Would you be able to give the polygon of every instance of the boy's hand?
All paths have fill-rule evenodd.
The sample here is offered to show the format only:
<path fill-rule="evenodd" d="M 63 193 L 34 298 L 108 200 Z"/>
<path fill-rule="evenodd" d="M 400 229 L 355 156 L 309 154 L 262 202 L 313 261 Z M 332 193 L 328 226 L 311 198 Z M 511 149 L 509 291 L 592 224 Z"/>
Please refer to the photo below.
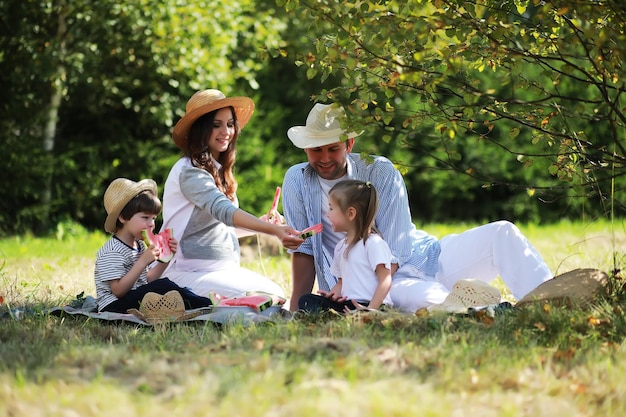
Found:
<path fill-rule="evenodd" d="M 157 260 L 160 255 L 160 249 L 155 245 L 153 244 L 146 248 L 146 249 L 140 258 L 140 261 L 144 262 L 147 266 Z"/>

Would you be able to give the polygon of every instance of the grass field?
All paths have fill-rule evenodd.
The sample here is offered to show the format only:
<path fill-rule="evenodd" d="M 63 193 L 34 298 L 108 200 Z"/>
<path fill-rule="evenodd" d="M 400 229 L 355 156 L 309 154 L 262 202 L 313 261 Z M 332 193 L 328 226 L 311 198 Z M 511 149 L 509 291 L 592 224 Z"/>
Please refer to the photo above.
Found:
<path fill-rule="evenodd" d="M 106 238 L 105 234 L 78 232 L 44 240 L 25 236 L 0 240 L 0 294 L 4 300 L 0 314 L 0 416 L 179 416 L 362 416 L 573 416 L 626 415 L 626 320 L 623 295 L 602 301 L 590 310 L 540 306 L 496 316 L 494 321 L 458 315 L 434 314 L 420 316 L 369 314 L 344 318 L 334 316 L 308 317 L 249 326 L 218 326 L 202 323 L 188 323 L 151 328 L 64 317 L 29 315 L 18 321 L 1 314 L 10 307 L 62 305 L 82 292 L 93 295 L 93 257 Z M 608 271 L 625 266 L 626 232 L 623 222 L 561 223 L 550 226 L 519 225 L 556 273 L 587 266 Z M 290 259 L 272 241 L 262 240 L 244 248 L 244 265 L 274 279 L 289 292 Z M 425 229 L 438 236 L 461 231 L 473 225 L 428 225 Z"/>

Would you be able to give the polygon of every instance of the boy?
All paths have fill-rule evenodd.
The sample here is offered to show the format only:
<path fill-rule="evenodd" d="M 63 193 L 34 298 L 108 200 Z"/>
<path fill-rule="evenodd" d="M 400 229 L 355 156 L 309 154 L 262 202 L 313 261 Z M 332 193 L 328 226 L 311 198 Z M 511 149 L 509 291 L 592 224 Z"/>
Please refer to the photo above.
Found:
<path fill-rule="evenodd" d="M 211 306 L 210 299 L 198 295 L 161 276 L 167 266 L 167 263 L 155 263 L 159 255 L 159 248 L 153 244 L 148 248 L 142 240 L 142 230 L 154 230 L 156 216 L 161 212 L 162 206 L 160 202 L 156 183 L 150 179 L 135 182 L 125 178 L 118 178 L 111 183 L 104 194 L 104 204 L 107 215 L 104 227 L 113 236 L 98 250 L 94 275 L 96 288 L 98 311 L 126 313 L 128 309 L 137 309 L 146 293 L 151 292 L 163 295 L 172 290 L 179 292 L 183 299 L 187 309 L 192 309 Z M 179 243 L 173 238 L 168 242 L 172 252 L 176 252 Z"/>

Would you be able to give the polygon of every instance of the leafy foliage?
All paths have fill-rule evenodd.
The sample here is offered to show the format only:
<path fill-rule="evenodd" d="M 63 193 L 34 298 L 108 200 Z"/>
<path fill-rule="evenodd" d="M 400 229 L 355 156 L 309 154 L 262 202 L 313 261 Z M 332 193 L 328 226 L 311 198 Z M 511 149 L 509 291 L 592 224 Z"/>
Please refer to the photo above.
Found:
<path fill-rule="evenodd" d="M 624 7 L 618 0 L 545 2 L 517 0 L 347 1 L 250 0 L 198 2 L 144 0 L 132 1 L 2 0 L 0 4 L 0 129 L 6 155 L 0 161 L 7 187 L 0 188 L 0 234 L 55 231 L 55 225 L 75 220 L 90 228 L 100 228 L 103 215 L 101 195 L 114 177 L 153 178 L 161 185 L 180 152 L 170 141 L 171 129 L 184 112 L 186 100 L 199 88 L 218 88 L 228 95 L 251 95 L 257 104 L 255 115 L 239 141 L 237 171 L 240 206 L 258 215 L 266 211 L 287 167 L 305 158 L 285 137 L 288 127 L 303 123 L 314 101 L 339 101 L 346 106 L 355 125 L 368 131 L 357 141 L 357 152 L 388 155 L 405 174 L 414 215 L 422 221 L 515 219 L 548 221 L 565 216 L 621 214 L 624 158 Z"/>
<path fill-rule="evenodd" d="M 500 185 L 520 187 L 527 197 L 555 201 L 563 197 L 598 197 L 599 213 L 608 212 L 614 207 L 603 206 L 608 198 L 622 209 L 623 203 L 615 195 L 624 188 L 625 137 L 624 74 L 623 70 L 626 10 L 621 2 L 565 1 L 553 2 L 436 0 L 339 2 L 329 1 L 284 1 L 285 8 L 306 14 L 314 31 L 322 34 L 300 56 L 300 62 L 309 75 L 335 76 L 342 80 L 340 84 L 321 91 L 316 98 L 321 101 L 340 101 L 353 116 L 353 124 L 359 124 L 365 129 L 378 124 L 379 141 L 402 143 L 415 154 L 405 158 L 407 165 L 427 169 L 435 166 L 463 172 L 488 188 Z M 563 211 L 569 206 L 579 213 L 585 201 L 563 200 L 555 212 Z M 516 172 L 508 178 L 506 169 L 494 169 L 494 162 L 504 163 Z M 474 191 L 462 202 L 484 199 L 484 193 Z M 466 194 L 465 181 L 459 188 L 450 183 L 451 193 Z M 483 153 L 483 142 L 501 150 Z M 422 185 L 432 184 L 435 176 L 427 173 Z M 530 168 L 530 175 L 519 175 L 519 166 Z M 496 192 L 495 199 L 509 201 L 506 195 Z"/>
<path fill-rule="evenodd" d="M 279 42 L 277 34 L 283 25 L 273 17 L 274 12 L 251 1 L 226 2 L 222 1 L 188 3 L 147 0 L 122 2 L 114 1 L 41 2 L 8 0 L 0 4 L 3 31 L 12 36 L 2 36 L 2 55 L 0 59 L 0 85 L 4 91 L 0 104 L 8 115 L 0 118 L 0 132 L 7 140 L 9 154 L 0 167 L 9 174 L 7 180 L 20 185 L 3 194 L 0 213 L 0 233 L 16 232 L 38 228 L 48 230 L 49 226 L 68 218 L 93 226 L 102 224 L 102 193 L 112 179 L 121 176 L 136 179 L 152 177 L 161 185 L 179 153 L 170 138 L 172 126 L 183 113 L 186 101 L 196 89 L 217 88 L 231 96 L 239 82 L 243 91 L 259 88 L 254 75 L 263 67 L 257 56 L 264 47 Z M 53 131 L 46 141 L 43 126 L 50 125 Z M 55 92 L 60 92 L 61 102 L 54 103 Z"/>

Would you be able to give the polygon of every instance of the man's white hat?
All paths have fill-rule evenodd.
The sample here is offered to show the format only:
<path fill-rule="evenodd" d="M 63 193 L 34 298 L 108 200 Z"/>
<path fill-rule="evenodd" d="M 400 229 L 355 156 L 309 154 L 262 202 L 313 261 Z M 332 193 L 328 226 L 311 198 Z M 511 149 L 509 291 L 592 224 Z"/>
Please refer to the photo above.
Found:
<path fill-rule="evenodd" d="M 296 147 L 303 149 L 319 147 L 339 142 L 348 138 L 354 138 L 364 132 L 345 132 L 341 127 L 341 119 L 346 117 L 343 107 L 332 105 L 327 105 L 316 103 L 309 113 L 305 126 L 293 126 L 288 130 L 287 135 Z"/>

